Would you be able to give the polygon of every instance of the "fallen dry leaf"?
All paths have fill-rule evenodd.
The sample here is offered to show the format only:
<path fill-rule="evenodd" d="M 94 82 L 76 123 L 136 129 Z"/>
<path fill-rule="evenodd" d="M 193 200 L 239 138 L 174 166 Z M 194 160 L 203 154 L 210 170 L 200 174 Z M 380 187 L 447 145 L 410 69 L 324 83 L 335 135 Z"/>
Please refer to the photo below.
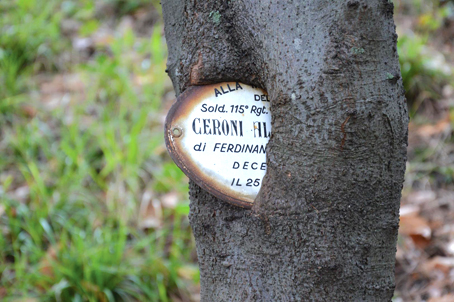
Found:
<path fill-rule="evenodd" d="M 37 110 L 35 107 L 28 105 L 22 105 L 21 108 L 23 114 L 27 117 L 31 118 L 35 117 L 38 111 Z"/>
<path fill-rule="evenodd" d="M 0 287 L 0 298 L 2 298 L 6 296 L 7 295 L 7 291 L 5 287 Z"/>
<path fill-rule="evenodd" d="M 420 248 L 425 248 L 430 242 L 432 231 L 427 220 L 422 217 L 414 215 L 407 216 L 401 216 L 400 221 L 399 234 L 409 236 L 413 241 L 415 245 Z"/>
<path fill-rule="evenodd" d="M 40 267 L 39 271 L 44 275 L 50 277 L 54 276 L 53 268 L 52 265 L 52 261 L 56 260 L 57 258 L 57 251 L 55 247 L 52 246 L 47 249 L 46 254 L 42 259 L 40 262 Z"/>
<path fill-rule="evenodd" d="M 454 300 L 454 294 L 449 294 L 441 297 L 437 297 L 431 298 L 427 301 L 429 302 L 453 302 Z"/>
<path fill-rule="evenodd" d="M 400 219 L 400 223 L 399 232 L 404 235 L 420 235 L 424 237 L 425 238 L 430 239 L 431 235 L 431 229 L 427 220 L 422 217 L 413 215 L 409 216 L 402 216 Z"/>
<path fill-rule="evenodd" d="M 429 138 L 435 135 L 441 134 L 447 132 L 451 130 L 451 123 L 450 116 L 446 114 L 446 117 L 435 124 L 433 125 L 424 125 L 416 129 L 416 133 L 421 137 L 425 139 Z"/>
<path fill-rule="evenodd" d="M 446 275 L 452 270 L 450 269 L 454 269 L 454 257 L 443 257 L 437 256 L 423 264 L 423 270 L 427 273 L 429 273 L 435 270 L 436 270 L 440 271 Z"/>
<path fill-rule="evenodd" d="M 162 219 L 162 210 L 160 202 L 157 199 L 153 198 L 153 195 L 151 191 L 145 191 L 143 194 L 141 203 L 139 211 L 139 227 L 143 229 L 157 228 L 161 225 Z"/>

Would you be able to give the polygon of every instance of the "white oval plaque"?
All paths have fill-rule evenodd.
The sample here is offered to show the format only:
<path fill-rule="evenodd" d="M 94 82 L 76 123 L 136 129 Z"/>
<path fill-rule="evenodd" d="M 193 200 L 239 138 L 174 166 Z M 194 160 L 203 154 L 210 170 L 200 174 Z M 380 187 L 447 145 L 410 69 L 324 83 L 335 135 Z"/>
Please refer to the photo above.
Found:
<path fill-rule="evenodd" d="M 181 95 L 170 110 L 166 120 L 165 132 L 166 146 L 172 158 L 185 174 L 203 188 L 217 197 L 237 206 L 251 207 L 261 186 L 262 179 L 266 171 L 266 145 L 270 137 L 271 125 L 270 103 L 267 93 L 260 89 L 236 82 L 229 82 L 220 84 L 190 87 Z"/>

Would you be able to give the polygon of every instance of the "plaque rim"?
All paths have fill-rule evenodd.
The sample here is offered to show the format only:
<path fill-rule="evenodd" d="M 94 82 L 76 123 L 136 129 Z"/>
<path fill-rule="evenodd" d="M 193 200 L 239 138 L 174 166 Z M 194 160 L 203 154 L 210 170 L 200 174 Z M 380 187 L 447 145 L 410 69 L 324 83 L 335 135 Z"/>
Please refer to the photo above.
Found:
<path fill-rule="evenodd" d="M 181 139 L 185 135 L 184 130 L 180 137 L 174 138 L 172 132 L 172 128 L 179 125 L 175 123 L 175 119 L 183 117 L 189 114 L 194 107 L 201 102 L 204 97 L 208 96 L 213 89 L 223 85 L 240 83 L 238 84 L 250 87 L 254 89 L 261 90 L 263 94 L 267 94 L 263 89 L 254 87 L 250 85 L 237 82 L 222 82 L 220 83 L 197 86 L 190 86 L 180 95 L 172 105 L 166 117 L 164 130 L 165 142 L 168 153 L 174 162 L 183 172 L 187 176 L 199 186 L 216 197 L 223 200 L 232 205 L 249 209 L 253 206 L 254 200 L 232 190 L 230 195 L 222 190 L 226 186 L 219 186 L 213 183 L 209 183 L 209 178 L 203 176 L 203 172 L 199 169 L 198 165 L 191 161 L 190 153 L 186 151 L 186 160 L 177 150 L 177 144 L 176 140 Z"/>

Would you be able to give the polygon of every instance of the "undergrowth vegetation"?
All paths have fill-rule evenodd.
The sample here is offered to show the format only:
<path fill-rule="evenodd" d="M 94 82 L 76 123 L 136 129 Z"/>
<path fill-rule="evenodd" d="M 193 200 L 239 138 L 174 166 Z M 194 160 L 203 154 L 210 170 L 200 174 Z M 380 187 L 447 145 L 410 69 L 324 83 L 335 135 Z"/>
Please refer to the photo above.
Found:
<path fill-rule="evenodd" d="M 454 17 L 454 3 L 449 1 L 432 0 L 428 1 L 411 0 L 399 1 L 396 9 L 403 24 L 407 23 L 406 27 L 400 28 L 398 43 L 398 49 L 401 67 L 402 77 L 412 118 L 425 101 L 435 101 L 441 98 L 442 94 L 442 89 L 445 85 L 454 84 L 454 75 L 451 67 L 447 64 L 446 59 L 441 49 L 437 49 L 434 45 L 430 45 L 429 41 L 438 42 L 437 45 L 443 45 L 442 38 L 443 33 L 441 29 L 445 24 L 447 19 Z M 440 41 L 435 41 L 438 34 L 440 37 Z"/>
<path fill-rule="evenodd" d="M 163 97 L 170 87 L 164 71 L 166 54 L 161 24 L 154 26 L 150 35 L 139 36 L 131 25 L 109 32 L 98 42 L 92 36 L 107 22 L 112 26 L 118 26 L 118 18 L 140 8 L 157 11 L 157 6 L 144 5 L 145 1 L 104 1 L 104 8 L 95 8 L 95 1 L 55 1 L 20 0 L 0 2 L 0 245 L 0 300 L 7 301 L 77 301 L 156 301 L 187 300 L 191 286 L 198 283 L 198 272 L 195 264 L 194 245 L 188 224 L 187 182 L 182 172 L 171 163 L 163 146 L 162 123 L 163 113 Z M 92 44 L 74 54 L 73 45 L 90 36 Z M 97 18 L 103 9 L 111 9 L 115 17 L 111 20 Z M 61 30 L 64 22 L 75 25 L 69 36 Z"/>

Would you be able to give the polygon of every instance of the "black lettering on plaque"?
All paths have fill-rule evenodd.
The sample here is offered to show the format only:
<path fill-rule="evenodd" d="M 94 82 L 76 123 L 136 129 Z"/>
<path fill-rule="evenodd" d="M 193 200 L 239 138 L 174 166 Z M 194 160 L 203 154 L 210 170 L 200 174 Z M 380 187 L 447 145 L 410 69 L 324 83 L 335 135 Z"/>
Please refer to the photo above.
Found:
<path fill-rule="evenodd" d="M 226 136 L 228 136 L 229 132 L 229 125 L 227 121 L 225 120 L 223 120 L 221 125 L 222 133 Z"/>
<path fill-rule="evenodd" d="M 232 130 L 231 136 L 238 136 L 238 121 L 236 120 L 231 120 L 230 122 Z"/>
<path fill-rule="evenodd" d="M 204 134 L 208 134 L 208 135 L 212 134 L 211 129 L 209 127 L 209 123 L 210 119 L 203 119 L 204 133 Z M 209 130 L 209 132 L 206 131 Z"/>
<path fill-rule="evenodd" d="M 194 150 L 197 151 L 202 151 L 202 143 L 201 143 L 194 145 Z"/>
<path fill-rule="evenodd" d="M 197 133 L 196 129 L 196 121 L 197 119 L 200 124 L 200 118 L 195 118 L 192 125 L 192 128 L 195 134 L 201 134 L 201 129 L 199 126 L 198 131 Z"/>
<path fill-rule="evenodd" d="M 266 138 L 269 137 L 269 133 L 266 130 L 266 122 L 253 122 L 254 132 L 254 137 L 262 137 Z"/>
<path fill-rule="evenodd" d="M 220 124 L 219 120 L 215 119 L 213 119 L 213 134 L 216 135 L 221 135 L 221 133 L 219 129 L 221 124 Z"/>

